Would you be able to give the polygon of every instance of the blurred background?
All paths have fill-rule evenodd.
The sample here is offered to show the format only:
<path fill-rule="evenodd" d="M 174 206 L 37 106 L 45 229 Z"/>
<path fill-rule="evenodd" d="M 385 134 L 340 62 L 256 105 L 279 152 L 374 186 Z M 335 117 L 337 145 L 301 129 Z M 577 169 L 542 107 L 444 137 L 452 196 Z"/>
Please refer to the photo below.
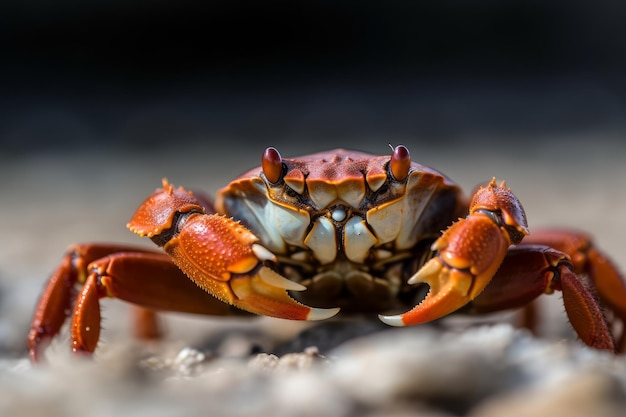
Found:
<path fill-rule="evenodd" d="M 360 1 L 266 2 L 219 1 L 201 2 L 131 1 L 25 0 L 0 4 L 0 172 L 3 191 L 0 204 L 0 350 L 19 355 L 24 352 L 24 339 L 37 294 L 67 246 L 78 241 L 104 240 L 140 242 L 123 227 L 136 207 L 167 175 L 173 183 L 216 190 L 238 174 L 258 164 L 264 147 L 273 145 L 287 157 L 338 146 L 380 153 L 389 153 L 388 144 L 408 144 L 414 159 L 441 170 L 468 189 L 493 176 L 506 179 L 524 203 L 532 226 L 559 224 L 594 231 L 600 245 L 625 266 L 623 249 L 626 170 L 623 145 L 626 128 L 626 3 L 600 0 L 589 6 L 568 2 L 469 0 L 364 2 Z"/>
<path fill-rule="evenodd" d="M 612 0 L 599 0 L 589 7 L 576 2 L 509 1 L 505 3 L 493 0 L 413 2 L 314 1 L 310 2 L 271 1 L 249 3 L 238 1 L 189 2 L 98 0 L 88 2 L 27 0 L 0 5 L 0 39 L 2 43 L 0 138 L 3 154 L 21 155 L 36 152 L 74 152 L 115 146 L 132 151 L 160 148 L 184 150 L 207 143 L 223 147 L 224 140 L 279 145 L 297 142 L 309 148 L 323 148 L 341 141 L 357 147 L 361 141 L 380 143 L 418 142 L 451 150 L 471 140 L 471 146 L 515 147 L 521 135 L 527 147 L 533 139 L 549 135 L 555 139 L 595 132 L 622 131 L 626 125 L 626 40 L 624 33 L 626 5 Z"/>

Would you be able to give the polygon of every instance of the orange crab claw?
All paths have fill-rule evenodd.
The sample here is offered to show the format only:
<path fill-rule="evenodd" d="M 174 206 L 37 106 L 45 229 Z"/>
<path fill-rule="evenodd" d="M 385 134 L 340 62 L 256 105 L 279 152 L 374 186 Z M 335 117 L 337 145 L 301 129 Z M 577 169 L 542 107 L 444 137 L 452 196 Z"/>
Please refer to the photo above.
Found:
<path fill-rule="evenodd" d="M 159 189 L 140 206 L 128 225 L 130 230 L 142 236 L 148 236 L 168 253 L 176 265 L 197 285 L 220 300 L 252 313 L 293 320 L 320 320 L 336 315 L 339 309 L 318 309 L 303 305 L 290 297 L 286 291 L 303 291 L 305 287 L 278 274 L 270 266 L 277 259 L 271 252 L 259 244 L 257 237 L 241 224 L 221 215 L 204 213 L 199 203 L 194 201 L 192 195 L 182 188 L 175 189 L 164 179 L 163 188 Z"/>
<path fill-rule="evenodd" d="M 431 259 L 412 277 L 408 280 L 409 284 L 427 283 L 431 288 L 424 300 L 408 312 L 398 315 L 387 316 L 381 315 L 380 319 L 387 324 L 395 326 L 416 325 L 437 319 L 456 311 L 478 296 L 489 283 L 501 264 L 511 243 L 517 244 L 528 232 L 525 215 L 522 206 L 514 195 L 503 182 L 499 187 L 494 180 L 486 187 L 479 189 L 473 197 L 470 207 L 470 215 L 465 219 L 461 219 L 446 230 L 443 234 L 432 246 L 432 251 L 438 251 L 438 256 Z"/>

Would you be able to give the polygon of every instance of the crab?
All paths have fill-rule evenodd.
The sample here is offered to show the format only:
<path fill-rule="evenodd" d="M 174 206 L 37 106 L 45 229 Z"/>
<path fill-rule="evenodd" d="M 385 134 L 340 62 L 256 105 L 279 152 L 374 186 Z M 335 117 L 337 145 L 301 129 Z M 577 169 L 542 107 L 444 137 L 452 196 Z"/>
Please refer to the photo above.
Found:
<path fill-rule="evenodd" d="M 200 192 L 176 188 L 165 179 L 160 187 L 140 205 L 127 226 L 132 232 L 152 240 L 162 251 L 108 243 L 73 244 L 46 285 L 37 305 L 28 339 L 32 362 L 42 361 L 45 348 L 59 332 L 67 317 L 71 315 L 71 350 L 78 354 L 93 354 L 100 336 L 100 298 L 114 297 L 140 306 L 145 313 L 140 323 L 143 335 L 158 333 L 152 311 L 172 311 L 222 316 L 246 313 L 296 320 L 323 320 L 339 313 L 378 313 L 381 320 L 392 326 L 411 326 L 435 320 L 456 312 L 483 313 L 524 307 L 543 294 L 561 291 L 568 319 L 582 342 L 594 348 L 614 352 L 624 351 L 626 311 L 626 283 L 609 258 L 593 246 L 587 234 L 565 230 L 529 231 L 523 205 L 504 182 L 492 181 L 476 189 L 468 202 L 457 185 L 438 171 L 411 161 L 408 149 L 400 144 L 384 157 L 340 149 L 284 160 L 274 147 L 264 150 L 261 166 L 241 175 L 217 193 L 215 201 Z"/>

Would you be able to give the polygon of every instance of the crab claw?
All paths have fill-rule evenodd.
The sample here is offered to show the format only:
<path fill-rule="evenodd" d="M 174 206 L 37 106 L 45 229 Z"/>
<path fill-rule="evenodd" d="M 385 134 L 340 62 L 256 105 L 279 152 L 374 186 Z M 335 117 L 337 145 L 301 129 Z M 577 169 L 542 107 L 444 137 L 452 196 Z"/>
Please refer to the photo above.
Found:
<path fill-rule="evenodd" d="M 416 325 L 437 319 L 456 311 L 478 296 L 489 283 L 501 264 L 511 244 L 518 243 L 524 235 L 528 234 L 526 219 L 521 205 L 513 193 L 502 184 L 497 186 L 494 179 L 488 186 L 478 190 L 474 196 L 470 208 L 470 215 L 465 219 L 461 219 L 448 228 L 443 234 L 430 248 L 439 254 L 425 264 L 415 275 L 408 280 L 409 284 L 427 283 L 431 289 L 422 302 L 406 313 L 389 316 L 379 316 L 382 321 L 393 326 Z"/>
<path fill-rule="evenodd" d="M 453 268 L 443 263 L 440 258 L 433 258 L 415 275 L 409 280 L 409 284 L 427 283 L 430 287 L 430 291 L 422 302 L 406 313 L 391 316 L 379 315 L 380 320 L 389 325 L 396 326 L 405 326 L 425 323 L 447 315 L 457 310 L 469 302 L 475 297 L 473 289 L 479 293 L 486 285 L 479 281 L 468 272 Z"/>
<path fill-rule="evenodd" d="M 215 214 L 205 214 L 200 204 L 194 201 L 193 195 L 182 188 L 175 189 L 164 179 L 163 188 L 159 189 L 140 206 L 128 225 L 130 230 L 142 236 L 148 236 L 168 253 L 176 265 L 197 285 L 220 300 L 252 313 L 293 320 L 319 320 L 334 316 L 340 309 L 318 309 L 303 305 L 290 297 L 286 291 L 303 291 L 305 287 L 282 276 L 270 268 L 270 264 L 276 261 L 276 256 L 258 243 L 258 238 L 242 225 L 224 216 Z"/>

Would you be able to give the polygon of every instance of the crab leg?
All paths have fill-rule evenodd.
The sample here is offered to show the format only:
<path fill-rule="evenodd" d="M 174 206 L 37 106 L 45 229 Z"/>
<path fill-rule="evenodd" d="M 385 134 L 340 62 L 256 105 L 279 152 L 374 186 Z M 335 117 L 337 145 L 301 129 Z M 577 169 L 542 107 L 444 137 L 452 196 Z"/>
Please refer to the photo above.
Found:
<path fill-rule="evenodd" d="M 43 357 L 43 352 L 51 339 L 58 334 L 67 317 L 72 313 L 71 335 L 73 351 L 92 353 L 99 339 L 100 325 L 100 311 L 99 300 L 104 297 L 115 297 L 136 304 L 135 330 L 142 338 L 153 337 L 159 334 L 154 310 L 164 310 L 213 315 L 231 315 L 244 313 L 212 297 L 193 283 L 175 266 L 167 255 L 130 246 L 96 243 L 75 245 L 69 248 L 60 265 L 52 275 L 43 291 L 36 309 L 28 339 L 29 352 L 32 362 L 40 362 Z M 82 285 L 78 292 L 74 287 Z"/>
<path fill-rule="evenodd" d="M 146 333 L 154 333 L 154 324 L 149 324 L 154 318 L 149 312 L 146 318 L 145 311 L 171 311 L 211 315 L 229 315 L 238 314 L 237 310 L 211 296 L 192 282 L 175 266 L 167 255 L 158 253 L 119 252 L 96 260 L 89 265 L 89 273 L 85 283 L 79 292 L 72 317 L 71 334 L 73 351 L 90 353 L 95 350 L 99 337 L 101 319 L 100 315 L 99 300 L 104 297 L 112 297 L 124 300 L 145 308 L 141 314 L 147 322 L 149 328 L 141 329 Z M 142 321 L 139 328 L 146 327 L 146 322 Z"/>
<path fill-rule="evenodd" d="M 409 284 L 426 283 L 430 286 L 430 291 L 422 302 L 406 313 L 393 316 L 380 316 L 381 320 L 389 325 L 400 326 L 421 324 L 442 317 L 459 309 L 478 296 L 489 283 L 503 260 L 510 245 L 519 243 L 524 235 L 528 234 L 526 219 L 523 209 L 515 196 L 503 183 L 498 187 L 494 178 L 488 186 L 480 188 L 474 195 L 470 204 L 470 213 L 466 219 L 461 219 L 448 228 L 431 247 L 438 255 L 425 264 L 408 282 Z"/>
<path fill-rule="evenodd" d="M 316 320 L 328 318 L 336 314 L 339 309 L 323 309 L 311 308 L 296 301 L 289 296 L 287 291 L 302 291 L 304 287 L 279 275 L 270 266 L 277 259 L 271 252 L 259 244 L 257 238 L 248 229 L 233 220 L 217 214 L 206 214 L 191 193 L 181 188 L 175 189 L 164 179 L 163 188 L 159 189 L 140 206 L 128 225 L 131 231 L 150 238 L 165 251 L 182 271 L 201 288 L 223 301 L 249 312 L 280 318 L 303 320 Z"/>
<path fill-rule="evenodd" d="M 534 233 L 526 239 L 524 243 L 533 243 L 546 245 L 568 254 L 572 261 L 577 274 L 588 274 L 604 303 L 614 311 L 622 320 L 626 321 L 626 282 L 623 277 L 607 256 L 595 248 L 590 237 L 585 233 L 561 230 L 542 230 Z"/>
<path fill-rule="evenodd" d="M 610 323 L 603 313 L 602 304 L 586 276 L 577 274 L 569 256 L 563 252 L 547 246 L 526 244 L 510 249 L 503 263 L 487 288 L 471 302 L 471 312 L 484 313 L 522 307 L 543 294 L 551 294 L 556 290 L 562 292 L 565 309 L 572 326 L 582 341 L 589 346 L 614 352 L 619 351 L 619 347 L 615 345 L 610 328 Z"/>
<path fill-rule="evenodd" d="M 548 245 L 565 253 L 571 258 L 576 274 L 588 276 L 591 285 L 597 292 L 601 304 L 607 307 L 622 323 L 621 334 L 616 336 L 617 350 L 623 352 L 626 348 L 626 308 L 626 281 L 608 257 L 594 246 L 590 236 L 584 233 L 564 230 L 541 230 L 532 234 L 525 242 Z"/>
<path fill-rule="evenodd" d="M 83 244 L 70 246 L 57 269 L 56 269 L 47 283 L 41 295 L 36 308 L 28 338 L 28 346 L 31 359 L 34 363 L 40 358 L 43 351 L 53 337 L 59 333 L 61 327 L 69 315 L 76 296 L 75 285 L 85 283 L 88 264 L 97 259 L 112 253 L 120 251 L 143 251 L 137 247 L 98 243 L 96 244 Z"/>

